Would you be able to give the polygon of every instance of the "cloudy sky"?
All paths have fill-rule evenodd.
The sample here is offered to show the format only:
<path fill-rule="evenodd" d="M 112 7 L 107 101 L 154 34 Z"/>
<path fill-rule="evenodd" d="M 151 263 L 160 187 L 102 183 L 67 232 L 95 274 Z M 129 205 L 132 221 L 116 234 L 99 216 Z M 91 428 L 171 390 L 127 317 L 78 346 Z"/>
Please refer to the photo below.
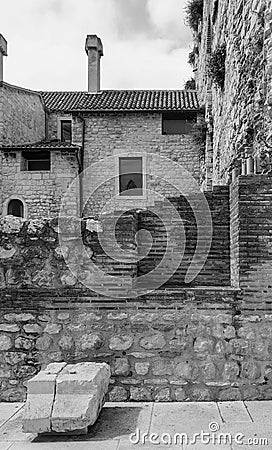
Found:
<path fill-rule="evenodd" d="M 8 41 L 8 58 L 5 58 L 5 72 L 4 79 L 9 83 L 33 89 L 50 90 L 87 90 L 87 58 L 84 48 L 86 34 L 97 34 L 102 40 L 104 48 L 104 56 L 102 60 L 102 89 L 182 89 L 185 81 L 193 75 L 187 61 L 191 45 L 191 32 L 184 24 L 184 7 L 187 0 L 5 0 L 1 0 L 0 31 Z"/>

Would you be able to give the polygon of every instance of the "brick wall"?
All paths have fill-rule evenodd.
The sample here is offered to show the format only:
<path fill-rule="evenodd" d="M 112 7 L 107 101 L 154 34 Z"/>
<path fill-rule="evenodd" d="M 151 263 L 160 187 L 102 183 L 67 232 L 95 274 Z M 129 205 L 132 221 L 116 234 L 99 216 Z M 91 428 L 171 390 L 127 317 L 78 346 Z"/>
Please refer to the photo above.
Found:
<path fill-rule="evenodd" d="M 51 171 L 36 171 L 30 172 L 22 170 L 22 155 L 21 151 L 15 151 L 1 152 L 1 209 L 4 215 L 7 213 L 7 205 L 10 198 L 18 198 L 24 203 L 26 211 L 26 217 L 36 218 L 49 217 L 54 217 L 58 215 L 59 210 L 63 195 L 78 173 L 78 166 L 75 151 L 64 150 L 60 151 L 55 150 L 51 152 Z M 79 208 L 79 194 L 78 183 L 76 183 L 72 189 L 67 199 L 66 214 L 77 216 Z"/>
<path fill-rule="evenodd" d="M 243 292 L 244 303 L 244 307 L 254 309 L 269 307 L 271 303 L 272 275 L 272 258 L 271 254 L 272 242 L 271 232 L 272 220 L 272 177 L 265 175 L 253 175 L 251 176 L 239 176 L 231 186 L 231 257 L 232 275 L 233 285 L 241 288 Z"/>
<path fill-rule="evenodd" d="M 271 94 L 272 41 L 271 37 L 272 31 L 272 0 L 226 0 L 217 2 L 204 0 L 204 19 L 199 28 L 201 36 L 201 44 L 195 36 L 195 44 L 199 49 L 199 56 L 196 56 L 197 79 L 201 102 L 206 105 L 207 111 L 211 110 L 213 125 L 213 184 L 224 184 L 228 181 L 230 164 L 237 158 L 241 158 L 245 150 L 254 155 L 259 155 L 261 159 L 261 169 L 269 170 L 271 162 L 268 161 L 267 156 L 271 142 L 272 99 Z M 209 59 L 207 52 L 207 33 L 209 16 L 211 21 L 212 31 L 212 52 L 218 44 L 226 43 L 226 74 L 224 91 L 214 85 L 207 74 L 207 63 Z M 213 14 L 218 3 L 218 10 L 217 15 Z"/>
<path fill-rule="evenodd" d="M 0 83 L 0 145 L 4 145 L 28 143 L 34 143 L 43 140 L 45 137 L 45 115 L 44 108 L 41 97 L 38 93 L 17 87 L 9 85 L 5 83 Z"/>
<path fill-rule="evenodd" d="M 191 285 L 214 286 L 230 286 L 229 229 L 229 192 L 228 187 L 218 186 L 214 191 L 205 193 L 206 198 L 211 212 L 213 227 L 212 243 L 207 260 L 202 270 L 193 281 Z M 182 262 L 176 272 L 169 280 L 166 285 L 178 286 L 186 284 L 184 280 L 196 249 L 197 238 L 199 237 L 201 243 L 207 239 L 206 232 L 200 229 L 198 231 L 195 216 L 197 208 L 192 209 L 188 201 L 181 196 L 170 200 L 180 216 L 180 227 L 184 226 L 185 232 L 186 243 L 184 255 Z M 155 268 L 163 258 L 166 251 L 167 241 L 167 235 L 175 229 L 176 219 L 172 214 L 168 213 L 168 221 L 163 225 L 162 221 L 153 213 L 151 207 L 150 211 L 142 212 L 139 216 L 139 229 L 143 228 L 151 233 L 153 240 L 153 244 L 148 256 L 141 260 L 138 265 L 140 275 L 147 273 Z M 162 204 L 160 211 L 163 207 L 167 210 L 168 204 Z M 161 276 L 165 274 L 166 268 L 163 266 Z M 197 209 L 200 211 L 202 199 L 201 199 Z M 205 249 L 201 244 L 202 253 Z"/>

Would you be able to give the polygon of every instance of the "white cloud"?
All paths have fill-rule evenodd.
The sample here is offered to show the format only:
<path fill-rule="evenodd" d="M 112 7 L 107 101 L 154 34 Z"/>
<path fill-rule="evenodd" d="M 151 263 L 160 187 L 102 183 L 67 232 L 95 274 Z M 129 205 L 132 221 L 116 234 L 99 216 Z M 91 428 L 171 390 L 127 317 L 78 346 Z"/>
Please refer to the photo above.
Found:
<path fill-rule="evenodd" d="M 183 2 L 178 0 L 25 0 L 10 0 L 1 6 L 0 31 L 7 39 L 9 56 L 5 60 L 5 81 L 33 89 L 56 90 L 85 90 L 87 85 L 86 66 L 87 62 L 84 46 L 86 34 L 97 34 L 102 38 L 105 56 L 102 61 L 102 89 L 169 89 L 182 88 L 184 81 L 191 76 L 191 69 L 186 63 L 188 55 L 188 44 L 190 37 L 190 32 L 184 25 L 182 16 Z M 136 16 L 136 5 L 142 3 Z"/>

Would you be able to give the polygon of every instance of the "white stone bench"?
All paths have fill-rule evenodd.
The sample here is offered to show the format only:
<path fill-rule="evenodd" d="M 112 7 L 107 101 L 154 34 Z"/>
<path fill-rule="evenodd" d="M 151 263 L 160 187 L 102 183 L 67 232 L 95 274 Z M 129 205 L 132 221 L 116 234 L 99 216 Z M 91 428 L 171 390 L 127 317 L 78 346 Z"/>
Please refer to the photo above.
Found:
<path fill-rule="evenodd" d="M 110 378 L 110 367 L 105 363 L 97 363 L 86 362 L 77 364 L 55 363 L 49 364 L 46 369 L 41 371 L 34 377 L 28 381 L 27 392 L 27 398 L 23 418 L 23 431 L 29 433 L 67 433 L 72 434 L 77 433 L 87 433 L 88 427 L 94 424 L 98 417 L 104 403 L 105 396 L 107 392 Z"/>

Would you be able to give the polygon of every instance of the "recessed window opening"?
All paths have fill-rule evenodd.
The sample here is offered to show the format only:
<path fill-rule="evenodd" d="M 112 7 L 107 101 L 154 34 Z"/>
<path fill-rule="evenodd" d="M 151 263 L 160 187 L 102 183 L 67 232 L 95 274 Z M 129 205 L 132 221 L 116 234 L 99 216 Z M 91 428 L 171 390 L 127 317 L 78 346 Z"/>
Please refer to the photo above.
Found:
<path fill-rule="evenodd" d="M 12 215 L 18 217 L 24 217 L 24 207 L 23 202 L 17 199 L 12 199 L 8 204 L 7 213 L 8 215 Z"/>
<path fill-rule="evenodd" d="M 197 114 L 192 112 L 193 113 L 163 113 L 162 118 L 162 135 L 171 135 L 188 134 L 192 131 L 192 126 L 197 120 Z"/>
<path fill-rule="evenodd" d="M 123 196 L 143 196 L 143 162 L 141 157 L 119 157 L 119 194 Z"/>
<path fill-rule="evenodd" d="M 71 120 L 61 120 L 60 127 L 60 136 L 61 142 L 71 142 L 72 138 L 72 124 Z"/>
<path fill-rule="evenodd" d="M 37 152 L 24 152 L 22 153 L 23 161 L 23 165 L 22 170 L 29 171 L 50 171 L 50 152 L 46 151 L 45 152 L 41 152 L 35 151 Z"/>

